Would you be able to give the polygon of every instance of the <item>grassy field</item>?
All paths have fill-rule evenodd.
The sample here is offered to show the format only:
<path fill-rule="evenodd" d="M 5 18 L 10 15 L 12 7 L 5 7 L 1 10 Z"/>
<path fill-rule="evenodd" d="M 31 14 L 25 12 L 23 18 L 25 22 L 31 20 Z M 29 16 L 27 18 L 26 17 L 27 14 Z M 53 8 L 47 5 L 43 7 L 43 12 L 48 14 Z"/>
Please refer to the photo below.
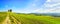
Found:
<path fill-rule="evenodd" d="M 33 14 L 23 14 L 11 13 L 4 12 L 0 12 L 0 24 L 60 24 L 60 18 L 56 17 L 48 16 L 50 15 L 45 16 L 43 15 L 41 16 L 37 16 Z"/>

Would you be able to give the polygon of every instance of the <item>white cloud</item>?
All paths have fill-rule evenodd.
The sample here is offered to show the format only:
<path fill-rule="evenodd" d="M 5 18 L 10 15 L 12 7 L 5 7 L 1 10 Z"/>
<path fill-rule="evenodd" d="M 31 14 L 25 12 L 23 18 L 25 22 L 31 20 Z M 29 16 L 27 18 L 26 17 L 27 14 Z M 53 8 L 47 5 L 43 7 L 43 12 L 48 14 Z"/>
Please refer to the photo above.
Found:
<path fill-rule="evenodd" d="M 36 4 L 32 4 L 32 6 L 36 6 Z"/>
<path fill-rule="evenodd" d="M 47 0 L 44 4 L 40 9 L 38 8 L 34 10 L 32 10 L 33 12 L 44 13 L 60 13 L 60 0 Z M 35 3 L 34 6 L 36 6 Z M 42 8 L 42 9 L 41 10 L 41 8 Z"/>
<path fill-rule="evenodd" d="M 41 8 L 37 7 L 36 8 L 37 4 L 35 3 L 36 1 L 39 5 L 38 1 L 39 3 L 39 0 L 36 0 L 32 3 L 34 4 L 29 4 L 28 7 L 20 11 L 22 13 L 29 13 L 33 12 L 44 13 L 60 13 L 60 0 L 47 0 Z M 18 10 L 18 12 L 19 12 L 19 11 Z"/>
<path fill-rule="evenodd" d="M 60 13 L 60 0 L 47 0 L 47 2 L 43 5 L 42 9 L 43 7 L 44 11 L 43 9 L 42 12 L 48 12 L 46 13 L 50 12 L 49 13 L 53 12 L 51 13 L 57 12 L 55 13 Z M 45 8 L 46 9 L 44 9 L 44 8 Z M 38 11 L 39 13 L 39 10 Z M 41 12 L 41 11 L 40 11 L 40 12 Z"/>
<path fill-rule="evenodd" d="M 51 0 L 47 0 L 46 2 L 51 2 Z"/>

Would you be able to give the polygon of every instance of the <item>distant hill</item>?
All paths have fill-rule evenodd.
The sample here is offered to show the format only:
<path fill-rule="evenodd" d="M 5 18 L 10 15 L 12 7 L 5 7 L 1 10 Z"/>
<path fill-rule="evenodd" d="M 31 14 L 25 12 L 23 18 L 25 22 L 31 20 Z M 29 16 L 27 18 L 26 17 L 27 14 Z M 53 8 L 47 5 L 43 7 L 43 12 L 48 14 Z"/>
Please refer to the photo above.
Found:
<path fill-rule="evenodd" d="M 43 16 L 41 15 L 45 16 L 49 16 L 60 17 L 60 13 L 27 13 L 29 14 L 33 14 L 37 16 Z M 26 14 L 24 13 L 16 13 L 19 14 Z"/>

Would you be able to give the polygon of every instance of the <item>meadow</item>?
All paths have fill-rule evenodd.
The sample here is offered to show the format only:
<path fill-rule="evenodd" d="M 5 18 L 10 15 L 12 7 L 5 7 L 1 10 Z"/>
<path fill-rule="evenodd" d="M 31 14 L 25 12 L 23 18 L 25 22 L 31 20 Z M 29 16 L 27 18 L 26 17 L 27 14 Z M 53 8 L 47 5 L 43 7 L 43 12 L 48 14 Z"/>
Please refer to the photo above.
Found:
<path fill-rule="evenodd" d="M 14 13 L 4 12 L 0 12 L 0 24 L 60 24 L 60 17 L 55 17 L 48 15 L 40 15 L 30 14 L 18 13 Z"/>

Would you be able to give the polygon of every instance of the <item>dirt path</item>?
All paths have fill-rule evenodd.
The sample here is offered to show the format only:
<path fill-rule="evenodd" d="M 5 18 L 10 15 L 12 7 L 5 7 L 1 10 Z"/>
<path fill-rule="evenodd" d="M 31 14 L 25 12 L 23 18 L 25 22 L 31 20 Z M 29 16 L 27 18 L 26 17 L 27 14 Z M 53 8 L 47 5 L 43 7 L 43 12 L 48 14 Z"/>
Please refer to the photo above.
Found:
<path fill-rule="evenodd" d="M 20 22 L 12 16 L 9 15 L 9 13 L 7 13 L 7 17 L 6 18 L 2 23 L 2 24 L 21 24 L 21 22 Z M 11 17 L 12 18 L 14 23 L 12 23 L 12 22 L 9 17 Z"/>
<path fill-rule="evenodd" d="M 9 15 L 7 15 L 7 16 L 3 23 L 1 24 L 11 24 L 9 17 Z"/>

